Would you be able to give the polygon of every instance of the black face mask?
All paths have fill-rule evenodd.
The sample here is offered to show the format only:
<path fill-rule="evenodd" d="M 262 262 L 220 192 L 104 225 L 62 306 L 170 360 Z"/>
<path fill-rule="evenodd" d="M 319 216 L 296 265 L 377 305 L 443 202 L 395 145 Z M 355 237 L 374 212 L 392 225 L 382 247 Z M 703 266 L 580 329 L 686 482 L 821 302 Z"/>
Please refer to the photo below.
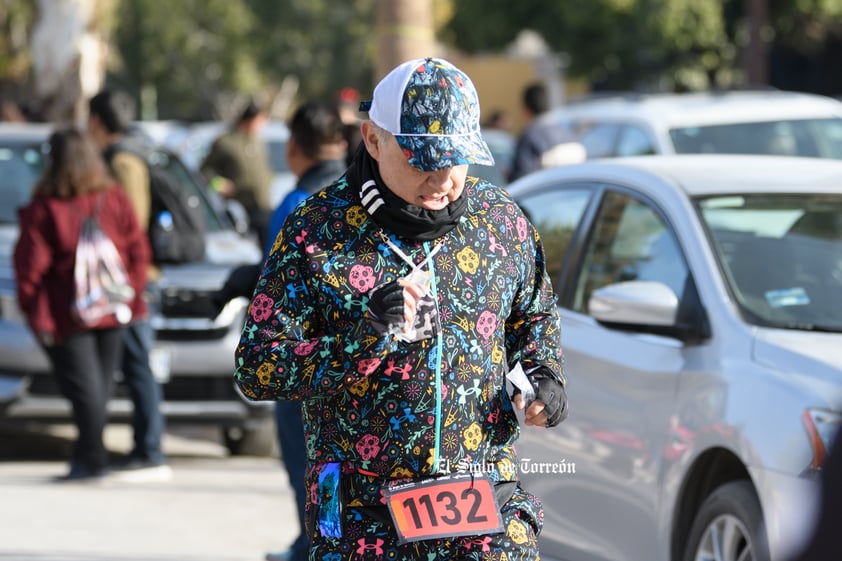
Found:
<path fill-rule="evenodd" d="M 466 211 L 468 200 L 463 191 L 459 198 L 440 210 L 427 210 L 408 203 L 393 193 L 385 184 L 380 175 L 377 163 L 369 154 L 364 145 L 361 144 L 347 172 L 350 182 L 359 186 L 362 205 L 377 224 L 405 238 L 425 241 L 439 238 L 454 228 Z"/>

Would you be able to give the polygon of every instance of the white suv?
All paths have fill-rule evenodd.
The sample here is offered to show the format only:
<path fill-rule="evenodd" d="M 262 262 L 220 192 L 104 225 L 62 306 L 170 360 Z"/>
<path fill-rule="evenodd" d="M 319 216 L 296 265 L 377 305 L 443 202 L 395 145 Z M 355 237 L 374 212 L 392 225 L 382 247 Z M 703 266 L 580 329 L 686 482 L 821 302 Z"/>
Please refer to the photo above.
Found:
<path fill-rule="evenodd" d="M 572 102 L 551 112 L 546 118 L 576 133 L 587 151 L 588 159 L 598 158 L 655 154 L 697 153 L 768 154 L 842 159 L 842 102 L 819 95 L 769 90 L 765 91 L 739 91 L 672 94 L 631 94 Z"/>

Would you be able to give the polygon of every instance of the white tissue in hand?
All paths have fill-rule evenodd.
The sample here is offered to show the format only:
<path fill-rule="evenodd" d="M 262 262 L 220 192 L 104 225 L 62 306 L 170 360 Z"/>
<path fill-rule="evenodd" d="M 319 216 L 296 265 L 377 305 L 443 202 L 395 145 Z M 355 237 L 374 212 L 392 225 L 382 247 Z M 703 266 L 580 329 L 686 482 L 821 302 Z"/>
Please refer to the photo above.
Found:
<path fill-rule="evenodd" d="M 527 405 L 531 403 L 535 398 L 534 388 L 525 373 L 520 362 L 519 362 L 507 373 L 507 378 L 513 385 L 519 389 Z"/>

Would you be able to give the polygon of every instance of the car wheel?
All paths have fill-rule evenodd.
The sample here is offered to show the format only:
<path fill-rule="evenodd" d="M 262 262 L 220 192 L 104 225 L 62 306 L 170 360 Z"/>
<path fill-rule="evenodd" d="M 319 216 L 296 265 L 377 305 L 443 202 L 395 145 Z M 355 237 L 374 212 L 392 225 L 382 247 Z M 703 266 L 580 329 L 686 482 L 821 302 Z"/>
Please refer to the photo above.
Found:
<path fill-rule="evenodd" d="M 246 426 L 227 427 L 223 428 L 223 437 L 225 445 L 232 456 L 248 456 L 269 457 L 278 455 L 278 445 L 274 422 L 269 418 L 257 424 Z"/>
<path fill-rule="evenodd" d="M 703 503 L 694 520 L 687 545 L 684 561 L 770 561 L 769 552 L 762 512 L 757 496 L 750 482 L 744 480 L 727 483 L 714 490 Z"/>

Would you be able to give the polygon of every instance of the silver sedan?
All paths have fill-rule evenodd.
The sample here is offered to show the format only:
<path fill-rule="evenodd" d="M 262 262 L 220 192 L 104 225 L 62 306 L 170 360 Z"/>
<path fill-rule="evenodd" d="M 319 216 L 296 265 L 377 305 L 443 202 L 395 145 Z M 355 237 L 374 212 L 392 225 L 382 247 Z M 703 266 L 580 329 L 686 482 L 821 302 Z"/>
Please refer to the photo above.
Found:
<path fill-rule="evenodd" d="M 530 175 L 507 187 L 540 231 L 562 318 L 562 336 L 570 409 L 569 418 L 556 430 L 523 429 L 518 448 L 525 487 L 545 501 L 546 523 L 541 540 L 543 557 L 573 561 L 784 561 L 809 531 L 814 518 L 817 475 L 839 425 L 842 406 L 842 162 L 807 158 L 703 155 L 628 158 L 561 167 Z"/>

